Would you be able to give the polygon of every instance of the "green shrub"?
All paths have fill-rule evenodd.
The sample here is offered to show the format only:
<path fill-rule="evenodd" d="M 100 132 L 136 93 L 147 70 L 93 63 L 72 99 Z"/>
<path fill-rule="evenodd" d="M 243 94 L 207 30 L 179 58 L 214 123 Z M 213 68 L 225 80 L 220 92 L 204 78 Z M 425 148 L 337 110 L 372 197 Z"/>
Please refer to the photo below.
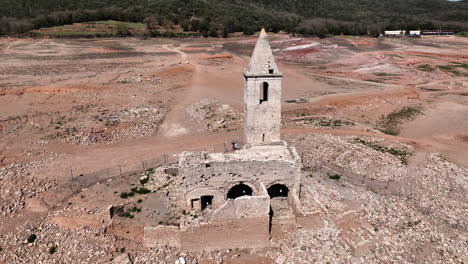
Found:
<path fill-rule="evenodd" d="M 129 33 L 128 27 L 126 23 L 120 22 L 118 22 L 113 24 L 113 27 L 115 35 L 123 36 L 124 35 L 128 35 Z"/>
<path fill-rule="evenodd" d="M 419 65 L 417 68 L 419 69 L 417 70 L 429 72 L 434 71 L 434 69 L 431 65 L 427 64 L 422 64 L 424 65 Z"/>
<path fill-rule="evenodd" d="M 341 177 L 341 175 L 339 174 L 332 174 L 334 175 L 329 175 L 329 178 L 335 180 L 339 180 Z"/>
<path fill-rule="evenodd" d="M 32 243 L 37 239 L 37 235 L 36 234 L 33 234 L 29 235 L 29 236 L 27 240 L 28 243 Z"/>
<path fill-rule="evenodd" d="M 149 179 L 149 177 L 142 179 L 140 179 L 140 184 L 142 185 L 146 185 L 144 184 L 148 183 Z"/>
<path fill-rule="evenodd" d="M 51 255 L 55 253 L 57 248 L 55 247 L 57 246 L 53 246 L 51 247 L 50 247 L 48 251 L 50 253 L 48 254 L 52 254 Z"/>

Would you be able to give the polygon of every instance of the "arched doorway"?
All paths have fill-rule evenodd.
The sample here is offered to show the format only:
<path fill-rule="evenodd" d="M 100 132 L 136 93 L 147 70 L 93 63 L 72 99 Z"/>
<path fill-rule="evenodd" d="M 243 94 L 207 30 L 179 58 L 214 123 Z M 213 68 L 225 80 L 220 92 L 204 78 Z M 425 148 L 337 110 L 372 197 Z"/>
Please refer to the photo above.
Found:
<path fill-rule="evenodd" d="M 253 192 L 252 189 L 248 186 L 244 184 L 241 183 L 234 186 L 228 191 L 227 196 L 228 199 L 235 199 L 242 196 L 247 196 L 245 195 L 251 196 Z"/>
<path fill-rule="evenodd" d="M 270 198 L 281 197 L 288 197 L 289 191 L 288 187 L 282 184 L 275 184 L 271 186 L 267 189 Z"/>
<path fill-rule="evenodd" d="M 269 228 L 271 236 L 281 235 L 283 231 L 281 231 L 281 219 L 278 223 L 277 220 L 284 216 L 288 216 L 292 215 L 291 210 L 289 207 L 288 201 L 289 189 L 286 185 L 282 184 L 272 184 L 267 190 L 268 194 L 270 197 L 270 211 L 269 215 L 270 219 L 270 224 Z M 274 228 L 276 222 L 279 228 Z"/>

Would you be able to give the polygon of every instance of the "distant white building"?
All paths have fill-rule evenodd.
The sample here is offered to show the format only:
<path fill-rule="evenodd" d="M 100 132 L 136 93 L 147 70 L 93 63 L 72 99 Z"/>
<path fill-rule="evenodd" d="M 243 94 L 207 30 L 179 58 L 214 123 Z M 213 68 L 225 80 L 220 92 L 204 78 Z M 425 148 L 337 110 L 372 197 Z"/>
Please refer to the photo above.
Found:
<path fill-rule="evenodd" d="M 420 36 L 421 35 L 421 31 L 419 30 L 412 30 L 414 31 L 409 31 L 409 34 L 412 36 Z"/>
<path fill-rule="evenodd" d="M 405 30 L 386 30 L 385 32 L 385 36 L 404 36 L 405 34 Z"/>

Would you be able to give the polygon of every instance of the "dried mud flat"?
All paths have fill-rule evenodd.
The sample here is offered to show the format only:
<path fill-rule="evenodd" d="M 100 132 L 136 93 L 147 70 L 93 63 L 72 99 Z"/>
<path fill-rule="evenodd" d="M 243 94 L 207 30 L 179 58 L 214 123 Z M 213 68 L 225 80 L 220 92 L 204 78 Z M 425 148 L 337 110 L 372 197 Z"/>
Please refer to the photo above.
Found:
<path fill-rule="evenodd" d="M 224 151 L 228 142 L 242 140 L 243 74 L 256 38 L 174 40 L 104 39 L 82 40 L 22 39 L 0 39 L 0 263 L 104 263 L 131 260 L 135 263 L 173 263 L 180 257 L 192 263 L 467 263 L 468 233 L 468 207 L 466 196 L 468 185 L 468 38 L 436 37 L 416 39 L 381 39 L 346 37 L 320 39 L 291 38 L 280 33 L 270 37 L 280 69 L 284 73 L 283 92 L 283 138 L 298 149 L 304 160 L 304 206 L 323 215 L 323 222 L 309 230 L 303 228 L 284 237 L 272 239 L 272 248 L 254 251 L 238 249 L 203 253 L 184 253 L 172 248 L 146 249 L 142 247 L 143 226 L 159 223 L 177 223 L 177 210 L 166 194 L 177 191 L 170 173 L 159 167 L 172 168 L 178 153 L 188 150 Z M 139 181 L 145 170 L 150 182 L 143 184 Z M 285 103 L 300 98 L 306 103 Z M 330 175 L 341 175 L 339 180 L 330 179 Z M 28 242 L 34 233 L 36 240 Z"/>

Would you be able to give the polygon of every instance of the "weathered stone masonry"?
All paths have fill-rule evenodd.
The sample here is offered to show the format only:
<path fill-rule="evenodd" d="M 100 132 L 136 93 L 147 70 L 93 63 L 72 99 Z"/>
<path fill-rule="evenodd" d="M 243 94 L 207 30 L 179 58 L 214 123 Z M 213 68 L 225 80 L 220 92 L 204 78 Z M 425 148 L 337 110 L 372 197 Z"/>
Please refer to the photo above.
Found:
<path fill-rule="evenodd" d="M 269 246 L 271 232 L 289 231 L 297 227 L 296 221 L 302 221 L 304 216 L 299 205 L 301 173 L 301 162 L 296 150 L 280 140 L 281 108 L 281 88 L 282 76 L 277 67 L 268 41 L 266 32 L 262 30 L 247 70 L 244 74 L 245 82 L 244 96 L 245 110 L 244 134 L 246 144 L 243 149 L 230 153 L 186 152 L 181 154 L 179 162 L 179 172 L 177 182 L 180 189 L 171 194 L 177 202 L 182 217 L 179 227 L 157 226 L 145 228 L 145 244 L 150 247 L 167 246 L 179 247 L 188 251 L 234 248 L 256 248 Z"/>

